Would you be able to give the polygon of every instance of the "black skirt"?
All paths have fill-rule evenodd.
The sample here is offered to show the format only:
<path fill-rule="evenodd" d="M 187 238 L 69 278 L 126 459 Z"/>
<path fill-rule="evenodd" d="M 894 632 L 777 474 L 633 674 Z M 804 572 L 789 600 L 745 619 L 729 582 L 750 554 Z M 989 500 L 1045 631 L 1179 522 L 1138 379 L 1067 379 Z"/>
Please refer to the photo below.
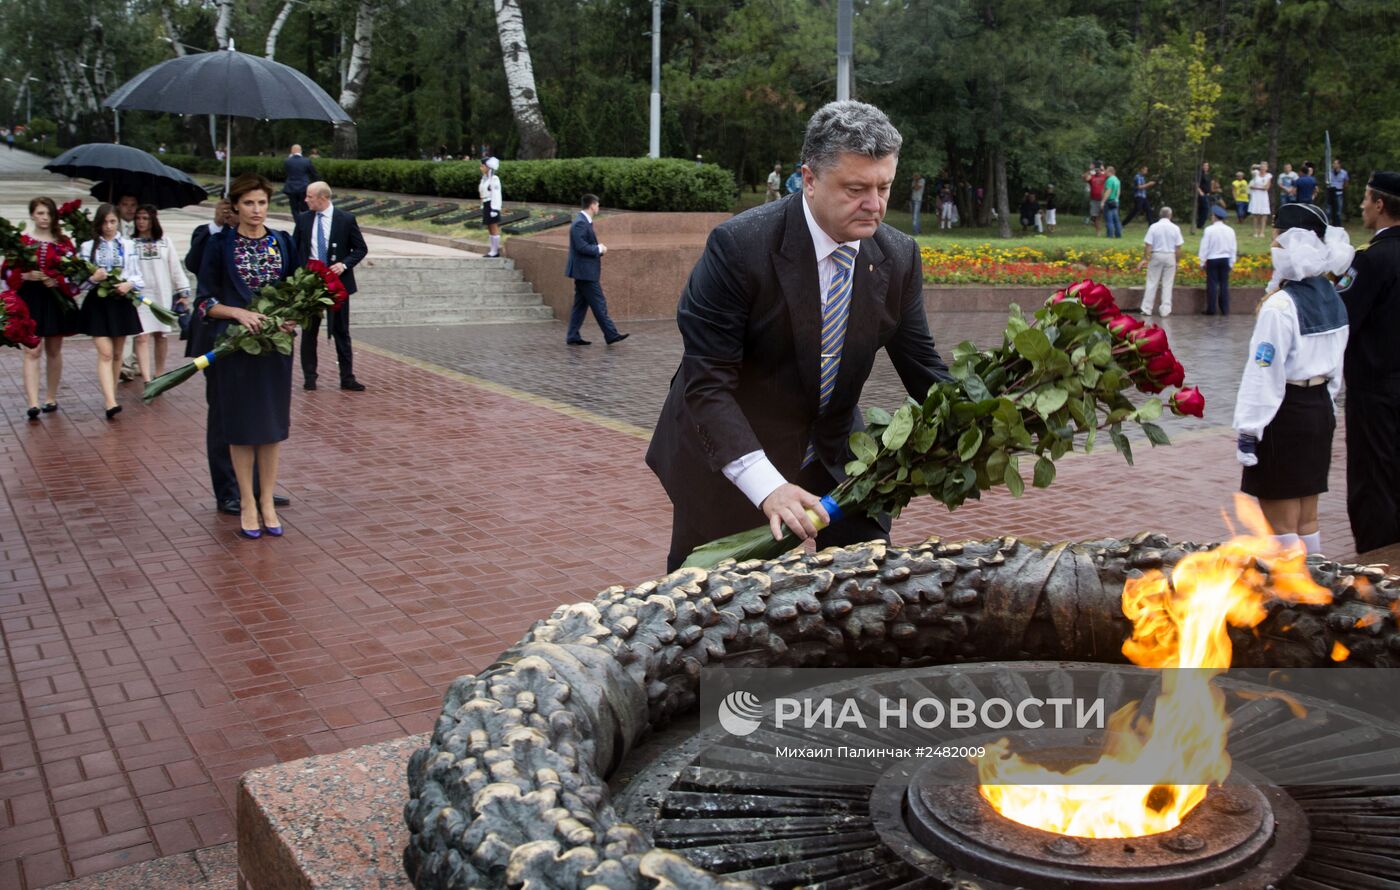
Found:
<path fill-rule="evenodd" d="M 19 295 L 26 305 L 30 315 L 36 323 L 36 332 L 40 337 L 61 336 L 69 336 L 78 333 L 79 323 L 78 312 L 68 307 L 47 287 L 40 282 L 25 282 L 20 288 Z"/>
<path fill-rule="evenodd" d="M 499 210 L 494 210 L 488 202 L 482 205 L 482 224 L 485 226 L 499 223 L 501 218 L 501 214 Z"/>
<path fill-rule="evenodd" d="M 141 334 L 143 329 L 136 307 L 129 297 L 113 293 L 101 298 L 91 289 L 84 298 L 78 314 L 78 331 L 89 336 L 114 338 Z"/>
<path fill-rule="evenodd" d="M 1308 387 L 1288 385 L 1277 413 L 1265 430 L 1258 445 L 1258 465 L 1243 469 L 1241 487 L 1243 493 L 1265 500 L 1284 500 L 1320 494 L 1328 490 L 1328 479 L 1336 421 L 1327 384 Z"/>
<path fill-rule="evenodd" d="M 263 445 L 284 441 L 289 437 L 291 392 L 293 369 L 292 356 L 277 353 L 253 356 L 242 351 L 217 359 L 206 372 L 216 416 L 224 439 L 230 445 Z"/>

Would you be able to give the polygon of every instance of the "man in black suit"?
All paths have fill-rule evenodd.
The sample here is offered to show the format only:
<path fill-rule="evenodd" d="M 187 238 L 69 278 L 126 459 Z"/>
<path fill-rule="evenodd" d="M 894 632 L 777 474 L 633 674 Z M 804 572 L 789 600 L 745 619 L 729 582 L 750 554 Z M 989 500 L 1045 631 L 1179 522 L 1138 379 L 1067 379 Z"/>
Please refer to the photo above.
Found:
<path fill-rule="evenodd" d="M 190 247 L 184 259 L 185 268 L 193 275 L 198 275 L 202 261 L 204 250 L 210 236 L 221 231 L 224 227 L 237 224 L 237 218 L 233 211 L 231 202 L 225 198 L 220 198 L 214 208 L 213 221 L 199 226 L 192 233 Z"/>
<path fill-rule="evenodd" d="M 697 545 L 767 522 L 777 540 L 784 526 L 824 547 L 888 537 L 888 519 L 853 515 L 819 531 L 805 513 L 809 507 L 824 521 L 829 518 L 818 501 L 844 477 L 849 434 L 862 426 L 857 404 L 879 347 L 886 350 L 910 395 L 922 400 L 932 384 L 949 376 L 931 338 L 922 298 L 922 269 L 914 240 L 883 223 L 902 138 L 881 111 L 862 102 L 830 102 L 810 119 L 803 149 L 802 186 L 798 193 L 745 212 L 715 228 L 681 295 L 677 317 L 685 348 L 648 451 L 647 464 L 656 472 L 674 505 L 668 571 L 677 568 Z"/>
<path fill-rule="evenodd" d="M 306 195 L 309 211 L 296 218 L 295 237 L 302 265 L 311 259 L 320 259 L 339 275 L 349 294 L 353 295 L 356 291 L 353 267 L 367 256 L 367 247 L 353 214 L 333 208 L 331 189 L 327 183 L 318 181 L 310 184 Z M 328 313 L 328 335 L 334 339 L 339 366 L 340 386 L 344 390 L 363 391 L 367 388 L 354 377 L 349 322 L 349 302 L 339 309 Z M 315 390 L 318 373 L 316 338 L 322 320 L 317 319 L 305 330 L 301 348 L 301 362 L 305 390 Z"/>
<path fill-rule="evenodd" d="M 292 214 L 295 220 L 309 208 L 306 199 L 309 184 L 320 178 L 312 161 L 302 155 L 300 144 L 291 145 L 289 156 L 284 161 L 284 182 L 283 193 L 288 195 Z"/>
<path fill-rule="evenodd" d="M 609 316 L 605 297 L 601 288 L 601 258 L 606 251 L 606 246 L 598 243 L 592 221 L 599 211 L 600 199 L 593 194 L 584 194 L 581 200 L 581 210 L 571 225 L 570 236 L 570 252 L 566 262 L 565 275 L 575 280 L 574 299 L 566 335 L 567 345 L 591 345 L 590 341 L 582 339 L 581 326 L 588 310 L 591 308 L 609 346 L 627 338 L 629 334 L 619 332 Z"/>

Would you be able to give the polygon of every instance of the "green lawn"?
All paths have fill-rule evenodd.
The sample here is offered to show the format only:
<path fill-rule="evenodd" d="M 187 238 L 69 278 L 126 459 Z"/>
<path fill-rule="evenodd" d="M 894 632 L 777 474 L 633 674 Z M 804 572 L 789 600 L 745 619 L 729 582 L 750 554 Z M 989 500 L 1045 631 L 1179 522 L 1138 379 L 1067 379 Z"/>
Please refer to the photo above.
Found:
<path fill-rule="evenodd" d="M 1141 216 L 1125 227 L 1122 240 L 1094 236 L 1092 226 L 1083 224 L 1084 217 L 1062 210 L 1054 235 L 1020 235 L 1019 219 L 1013 219 L 1013 238 L 1004 241 L 1000 239 L 996 227 L 974 228 L 961 227 L 945 232 L 938 232 L 936 218 L 926 212 L 922 215 L 923 233 L 918 239 L 921 244 L 931 246 L 976 245 L 988 243 L 998 246 L 1031 246 L 1050 251 L 1075 250 L 1101 250 L 1112 247 L 1120 247 L 1140 253 L 1146 228 Z M 1239 252 L 1243 254 L 1267 254 L 1270 248 L 1270 240 L 1253 238 L 1251 225 L 1248 221 L 1243 225 L 1234 225 Z M 898 229 L 912 235 L 912 215 L 906 210 L 890 208 L 884 221 Z M 763 203 L 763 192 L 741 191 L 735 212 Z M 1361 245 L 1369 240 L 1371 233 L 1354 220 L 1347 225 L 1352 245 Z M 1186 255 L 1194 255 L 1199 246 L 1200 234 L 1191 234 L 1188 219 L 1181 229 L 1186 241 L 1182 249 Z"/>

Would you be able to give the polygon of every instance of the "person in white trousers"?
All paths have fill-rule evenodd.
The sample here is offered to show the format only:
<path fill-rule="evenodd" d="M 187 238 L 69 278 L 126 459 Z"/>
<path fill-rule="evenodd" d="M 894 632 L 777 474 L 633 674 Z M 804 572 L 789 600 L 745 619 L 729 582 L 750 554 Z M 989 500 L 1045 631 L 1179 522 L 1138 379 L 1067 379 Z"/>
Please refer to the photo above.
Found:
<path fill-rule="evenodd" d="M 1167 317 L 1171 314 L 1174 278 L 1184 239 L 1178 226 L 1172 222 L 1172 209 L 1165 206 L 1160 209 L 1159 220 L 1148 228 L 1144 240 L 1144 258 L 1139 264 L 1138 269 L 1146 268 L 1146 281 L 1141 309 L 1143 315 L 1152 315 L 1159 286 L 1161 290 L 1160 316 Z"/>

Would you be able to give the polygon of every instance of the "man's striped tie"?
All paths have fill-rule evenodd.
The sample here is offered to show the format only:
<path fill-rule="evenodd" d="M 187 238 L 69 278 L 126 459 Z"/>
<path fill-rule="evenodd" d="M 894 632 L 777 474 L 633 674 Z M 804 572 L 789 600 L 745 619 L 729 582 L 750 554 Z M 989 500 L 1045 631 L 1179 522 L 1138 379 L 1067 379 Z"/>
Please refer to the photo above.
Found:
<path fill-rule="evenodd" d="M 850 246 L 841 246 L 830 255 L 836 265 L 823 313 L 819 384 L 819 412 L 824 413 L 834 389 L 839 370 L 851 299 L 854 261 L 858 249 Z M 816 459 L 815 441 L 811 441 L 807 447 L 802 466 L 806 467 Z"/>

